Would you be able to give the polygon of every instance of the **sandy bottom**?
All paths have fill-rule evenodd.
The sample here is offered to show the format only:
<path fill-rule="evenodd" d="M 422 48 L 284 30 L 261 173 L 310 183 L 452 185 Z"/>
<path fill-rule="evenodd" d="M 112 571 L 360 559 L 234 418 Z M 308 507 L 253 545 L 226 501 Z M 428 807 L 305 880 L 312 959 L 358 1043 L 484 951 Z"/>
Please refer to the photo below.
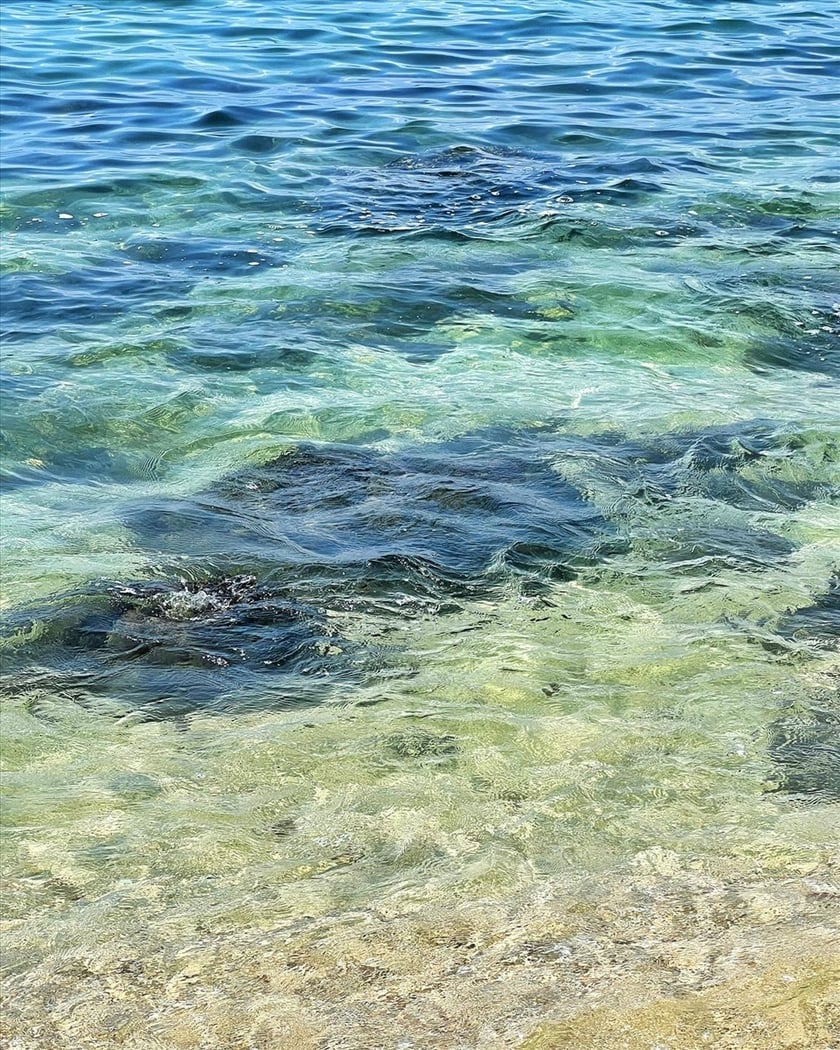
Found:
<path fill-rule="evenodd" d="M 584 879 L 573 885 L 534 884 L 519 898 L 435 908 L 403 898 L 398 909 L 370 908 L 319 918 L 304 916 L 272 929 L 214 930 L 199 920 L 192 930 L 143 922 L 143 910 L 105 945 L 57 944 L 38 966 L 7 977 L 3 1021 L 7 1049 L 93 1050 L 105 1047 L 193 1050 L 503 1050 L 694 1050 L 704 1046 L 753 1050 L 835 1050 L 840 1044 L 840 881 L 824 871 L 778 880 L 728 880 L 682 869 L 675 856 L 656 848 L 641 853 L 626 870 Z"/>
<path fill-rule="evenodd" d="M 698 1050 L 839 1050 L 840 1034 L 840 807 L 827 795 L 806 805 L 774 789 L 781 775 L 771 756 L 782 716 L 800 705 L 807 726 L 813 696 L 836 696 L 836 655 L 819 651 L 800 664 L 776 658 L 729 628 L 729 606 L 779 613 L 798 606 L 793 569 L 770 580 L 752 576 L 657 603 L 605 586 L 559 588 L 555 606 L 487 605 L 427 629 L 412 622 L 403 648 L 418 659 L 409 682 L 376 686 L 367 702 L 225 717 L 195 715 L 188 723 L 131 721 L 37 690 L 8 702 L 4 714 L 5 804 L 3 1050 Z M 796 572 L 825 581 L 831 547 L 814 543 Z M 820 737 L 805 759 L 818 761 Z"/>

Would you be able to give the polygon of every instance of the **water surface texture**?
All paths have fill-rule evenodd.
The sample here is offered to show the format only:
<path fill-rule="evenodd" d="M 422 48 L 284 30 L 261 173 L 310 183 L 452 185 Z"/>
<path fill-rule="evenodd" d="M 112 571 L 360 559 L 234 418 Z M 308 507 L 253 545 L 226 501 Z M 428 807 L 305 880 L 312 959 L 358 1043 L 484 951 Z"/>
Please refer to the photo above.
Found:
<path fill-rule="evenodd" d="M 3 3 L 2 298 L 4 909 L 5 1038 L 12 1049 L 405 1050 L 795 1048 L 840 1046 L 836 946 L 840 892 L 840 515 L 840 189 L 840 31 L 834 2 L 524 2 L 271 4 L 262 0 L 78 3 Z"/>

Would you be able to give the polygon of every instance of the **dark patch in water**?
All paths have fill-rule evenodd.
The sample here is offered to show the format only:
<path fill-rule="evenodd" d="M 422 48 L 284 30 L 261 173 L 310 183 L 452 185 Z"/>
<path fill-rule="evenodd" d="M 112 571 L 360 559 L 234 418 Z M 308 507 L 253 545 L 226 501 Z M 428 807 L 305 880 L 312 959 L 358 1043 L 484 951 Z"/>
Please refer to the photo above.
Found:
<path fill-rule="evenodd" d="M 337 638 L 326 614 L 363 613 L 399 619 L 454 612 L 470 602 L 517 590 L 530 599 L 629 546 L 672 574 L 759 569 L 787 557 L 794 545 L 773 531 L 752 527 L 747 516 L 725 508 L 700 517 L 691 495 L 761 510 L 799 505 L 808 492 L 783 486 L 773 472 L 805 439 L 762 421 L 639 439 L 611 434 L 588 438 L 560 433 L 548 426 L 525 431 L 490 429 L 446 441 L 391 451 L 341 444 L 301 444 L 265 464 L 237 471 L 190 499 L 157 499 L 126 509 L 126 519 L 149 560 L 178 566 L 173 577 L 155 582 L 103 583 L 57 597 L 43 609 L 10 613 L 14 671 L 94 703 L 97 696 L 147 717 L 179 718 L 196 710 L 222 710 L 315 701 L 382 675 L 398 673 L 385 653 Z M 616 481 L 626 493 L 610 523 L 562 472 L 572 462 L 578 479 L 582 461 L 595 483 Z M 780 633 L 836 620 L 835 584 L 828 597 Z M 667 504 L 667 513 L 628 513 L 639 503 Z"/>
<path fill-rule="evenodd" d="M 134 309 L 145 315 L 163 306 L 186 299 L 192 287 L 192 281 L 179 274 L 163 274 L 150 272 L 144 267 L 141 272 L 125 274 L 118 259 L 110 259 L 100 264 L 83 267 L 65 274 L 53 275 L 18 273 L 4 275 L 2 279 L 3 319 L 3 338 L 14 340 L 41 336 L 44 331 L 60 326 L 84 326 L 88 328 L 110 324 L 124 316 L 127 310 Z"/>
<path fill-rule="evenodd" d="M 103 447 L 90 448 L 80 448 L 73 451 L 51 450 L 46 460 L 34 456 L 26 461 L 0 468 L 0 483 L 3 488 L 17 488 L 28 485 L 38 485 L 50 482 L 74 483 L 82 485 L 95 485 L 110 481 L 126 483 L 138 477 L 138 466 L 123 454 Z"/>
<path fill-rule="evenodd" d="M 779 368 L 820 373 L 840 378 L 840 338 L 835 334 L 831 342 L 826 338 L 803 336 L 797 339 L 785 339 L 780 337 L 767 340 L 752 347 L 746 356 L 746 363 L 756 371 L 763 372 L 774 371 Z"/>
<path fill-rule="evenodd" d="M 360 682 L 365 659 L 355 646 L 338 637 L 320 611 L 287 598 L 275 587 L 258 583 L 252 576 L 171 582 L 101 583 L 57 596 L 43 608 L 18 610 L 5 617 L 4 634 L 15 639 L 4 662 L 8 688 L 21 684 L 61 691 L 84 705 L 96 707 L 98 697 L 149 720 L 176 718 L 200 710 L 247 710 L 258 707 L 317 702 L 338 686 Z"/>
<path fill-rule="evenodd" d="M 404 233 L 453 240 L 485 239 L 498 234 L 498 225 L 515 224 L 534 218 L 540 208 L 591 200 L 611 205 L 634 203 L 662 191 L 662 186 L 650 178 L 642 179 L 637 175 L 651 173 L 641 160 L 619 166 L 599 165 L 562 171 L 551 156 L 505 148 L 476 148 L 462 145 L 439 151 L 410 155 L 386 165 L 342 170 L 336 179 L 332 196 L 317 203 L 317 232 L 330 235 L 372 236 Z"/>
<path fill-rule="evenodd" d="M 794 552 L 794 545 L 778 534 L 763 529 L 734 527 L 730 524 L 677 526 L 668 538 L 657 542 L 659 561 L 668 566 L 671 571 L 686 574 L 714 574 L 721 569 L 760 569 L 779 562 Z"/>
<path fill-rule="evenodd" d="M 809 802 L 840 802 L 840 678 L 836 672 L 829 672 L 825 686 L 813 691 L 806 701 L 791 705 L 771 728 L 769 753 L 780 769 L 781 779 L 776 790 Z M 826 592 L 815 599 L 813 603 L 781 618 L 774 631 L 785 643 L 763 642 L 771 652 L 788 653 L 799 650 L 804 646 L 814 649 L 837 649 L 840 642 L 840 576 L 834 576 L 829 582 Z"/>
<path fill-rule="evenodd" d="M 278 369 L 287 374 L 304 372 L 318 362 L 319 355 L 307 349 L 258 340 L 250 340 L 244 345 L 237 345 L 230 332 L 220 333 L 219 328 L 224 326 L 216 325 L 213 336 L 193 338 L 188 346 L 180 347 L 167 354 L 167 360 L 177 367 L 214 371 L 248 372 L 260 368 Z"/>
<path fill-rule="evenodd" d="M 116 795 L 123 799 L 131 801 L 143 801 L 160 795 L 163 789 L 156 777 L 142 773 L 128 772 L 116 775 L 109 783 L 107 787 Z"/>
<path fill-rule="evenodd" d="M 374 235 L 408 231 L 441 237 L 481 236 L 482 227 L 508 217 L 528 202 L 546 194 L 555 183 L 556 175 L 543 161 L 511 150 L 478 149 L 466 146 L 457 146 L 443 151 L 409 156 L 382 167 L 347 169 L 337 182 L 334 203 L 326 202 L 319 205 L 319 232 L 326 234 Z"/>
<path fill-rule="evenodd" d="M 391 453 L 344 445 L 301 445 L 265 465 L 239 471 L 192 499 L 152 501 L 127 513 L 148 555 L 181 562 L 181 580 L 97 584 L 56 598 L 40 609 L 15 611 L 6 619 L 15 681 L 65 692 L 94 707 L 98 697 L 148 718 L 178 718 L 197 710 L 228 710 L 316 701 L 390 671 L 381 652 L 336 638 L 325 610 L 408 617 L 449 612 L 519 581 L 531 594 L 552 580 L 565 579 L 623 544 L 609 524 L 551 464 L 551 433 L 492 431 Z"/>
<path fill-rule="evenodd" d="M 269 463 L 235 473 L 195 499 L 161 501 L 135 509 L 128 517 L 145 546 L 167 555 L 192 554 L 262 566 L 303 601 L 327 602 L 339 610 L 356 608 L 400 614 L 449 611 L 462 600 L 482 597 L 515 578 L 526 588 L 572 578 L 580 568 L 627 548 L 623 537 L 562 474 L 565 462 L 590 460 L 595 483 L 605 476 L 620 483 L 631 503 L 669 504 L 669 517 L 641 540 L 653 557 L 670 562 L 675 571 L 691 572 L 711 567 L 758 568 L 788 556 L 794 545 L 772 530 L 751 527 L 748 520 L 682 514 L 683 499 L 697 496 L 742 510 L 774 511 L 795 508 L 826 489 L 809 483 L 790 483 L 780 475 L 788 457 L 795 454 L 797 436 L 766 422 L 755 422 L 635 440 L 611 435 L 589 438 L 558 434 L 547 427 L 528 431 L 491 430 L 390 453 L 349 445 L 300 445 Z M 634 527 L 619 505 L 616 521 Z"/>
<path fill-rule="evenodd" d="M 386 751 L 394 757 L 405 759 L 432 758 L 448 758 L 458 754 L 460 750 L 456 737 L 450 734 L 435 733 L 419 728 L 415 728 L 392 733 L 385 738 L 383 742 Z"/>
<path fill-rule="evenodd" d="M 834 487 L 808 479 L 800 480 L 802 464 L 797 457 L 816 455 L 826 443 L 826 435 L 797 431 L 765 421 L 755 420 L 723 426 L 646 436 L 610 432 L 585 438 L 574 436 L 557 438 L 555 455 L 559 471 L 567 470 L 585 494 L 598 492 L 600 500 L 609 502 L 611 521 L 632 543 L 637 553 L 651 562 L 650 573 L 662 575 L 664 563 L 670 574 L 715 574 L 722 570 L 756 570 L 783 561 L 796 546 L 773 528 L 755 524 L 749 512 L 776 514 L 799 507 L 810 500 L 836 494 Z"/>
<path fill-rule="evenodd" d="M 210 238 L 177 239 L 162 237 L 141 237 L 137 236 L 128 241 L 123 249 L 126 256 L 136 262 L 146 264 L 149 272 L 159 279 L 160 267 L 175 275 L 186 272 L 191 274 L 221 276 L 246 274 L 254 264 L 275 264 L 281 260 L 277 253 L 224 239 Z"/>
<path fill-rule="evenodd" d="M 838 494 L 828 484 L 809 480 L 792 480 L 789 461 L 807 447 L 809 437 L 768 421 L 755 420 L 700 430 L 679 431 L 645 438 L 628 438 L 623 434 L 595 436 L 573 454 L 593 457 L 595 470 L 620 483 L 629 498 L 653 505 L 664 504 L 678 498 L 699 498 L 716 501 L 742 510 L 773 512 L 796 509 L 813 499 Z"/>
<path fill-rule="evenodd" d="M 840 803 L 840 684 L 835 684 L 814 693 L 807 703 L 797 705 L 788 710 L 771 728 L 769 754 L 776 764 L 780 774 L 779 784 L 775 790 L 807 803 Z"/>
<path fill-rule="evenodd" d="M 294 833 L 297 827 L 295 819 L 291 817 L 283 817 L 271 823 L 268 829 L 271 835 L 278 839 L 283 839 Z"/>
<path fill-rule="evenodd" d="M 270 463 L 236 473 L 193 501 L 162 501 L 139 508 L 128 518 L 147 546 L 172 554 L 192 552 L 270 566 L 302 600 L 328 601 L 333 607 L 373 609 L 401 613 L 441 611 L 462 597 L 481 596 L 514 577 L 564 578 L 621 546 L 614 529 L 550 463 L 551 442 L 534 433 L 502 431 L 470 435 L 448 442 L 389 453 L 346 445 L 300 445 Z"/>
<path fill-rule="evenodd" d="M 746 364 L 758 372 L 773 372 L 780 368 L 828 375 L 834 378 L 840 378 L 840 309 L 836 304 L 829 306 L 824 303 L 804 314 L 804 319 L 794 321 L 781 311 L 776 312 L 782 316 L 775 322 L 780 334 L 756 342 L 750 348 L 745 357 Z M 762 309 L 765 313 L 771 308 L 762 303 Z"/>
<path fill-rule="evenodd" d="M 804 642 L 820 648 L 836 648 L 840 642 L 840 576 L 835 576 L 830 580 L 826 593 L 817 598 L 812 605 L 800 609 L 782 618 L 776 628 L 776 633 L 787 640 L 795 643 Z"/>

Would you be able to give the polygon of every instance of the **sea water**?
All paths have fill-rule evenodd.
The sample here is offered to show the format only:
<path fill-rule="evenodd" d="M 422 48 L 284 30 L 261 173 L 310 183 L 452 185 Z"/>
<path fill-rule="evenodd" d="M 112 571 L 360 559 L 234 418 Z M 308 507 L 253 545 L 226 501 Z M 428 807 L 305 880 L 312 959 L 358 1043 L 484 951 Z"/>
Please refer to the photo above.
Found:
<path fill-rule="evenodd" d="M 5 1028 L 10 1048 L 390 1048 L 836 1046 L 840 1038 L 833 950 L 838 931 L 840 346 L 839 33 L 833 2 L 391 3 L 272 4 L 259 0 L 39 4 L 9 0 L 3 6 L 3 678 Z"/>

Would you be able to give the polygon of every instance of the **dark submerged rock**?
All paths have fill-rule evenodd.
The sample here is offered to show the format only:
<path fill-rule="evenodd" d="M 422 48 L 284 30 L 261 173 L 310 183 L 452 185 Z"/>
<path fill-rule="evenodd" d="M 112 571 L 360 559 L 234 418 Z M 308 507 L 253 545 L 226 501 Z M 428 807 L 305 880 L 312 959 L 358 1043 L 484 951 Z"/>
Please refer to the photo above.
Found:
<path fill-rule="evenodd" d="M 46 685 L 92 707 L 101 699 L 144 718 L 181 718 L 193 712 L 315 702 L 376 675 L 394 674 L 383 651 L 339 639 L 325 611 L 406 617 L 445 613 L 510 585 L 538 586 L 567 578 L 623 545 L 613 528 L 554 467 L 551 432 L 487 431 L 442 443 L 417 446 L 391 453 L 347 445 L 300 445 L 266 464 L 236 472 L 192 499 L 152 501 L 130 509 L 127 516 L 144 551 L 157 561 L 180 562 L 182 578 L 99 583 L 54 597 L 40 608 L 15 610 L 6 618 L 11 670 L 32 685 Z"/>
<path fill-rule="evenodd" d="M 17 610 L 6 617 L 5 632 L 10 641 L 5 666 L 9 688 L 21 683 L 58 690 L 81 703 L 95 707 L 97 698 L 105 697 L 120 710 L 137 712 L 145 719 L 177 718 L 201 710 L 210 711 L 317 702 L 334 686 L 359 681 L 363 661 L 354 647 L 337 636 L 320 611 L 287 598 L 277 589 L 246 576 L 188 581 L 140 581 L 129 584 L 101 583 L 58 596 L 39 609 Z"/>
<path fill-rule="evenodd" d="M 623 485 L 629 496 L 651 504 L 664 503 L 677 498 L 697 497 L 715 501 L 744 510 L 767 511 L 792 510 L 815 498 L 836 494 L 829 484 L 807 480 L 790 481 L 789 461 L 802 451 L 805 438 L 790 428 L 762 420 L 751 421 L 699 430 L 677 431 L 645 438 L 628 438 L 621 433 L 603 435 L 590 439 L 588 451 L 596 468 Z"/>
<path fill-rule="evenodd" d="M 769 339 L 751 348 L 746 357 L 746 362 L 755 372 L 772 372 L 780 368 L 798 371 L 805 371 L 825 374 L 834 378 L 840 377 L 840 338 L 835 334 L 830 341 L 824 337 L 777 338 Z"/>
<path fill-rule="evenodd" d="M 794 321 L 785 316 L 777 325 L 779 333 L 755 343 L 748 352 L 745 361 L 756 372 L 771 372 L 780 368 L 822 374 L 835 378 L 840 377 L 840 308 L 835 304 L 824 302 L 804 315 L 804 319 Z"/>
<path fill-rule="evenodd" d="M 826 592 L 815 600 L 812 605 L 804 607 L 782 618 L 776 628 L 776 633 L 787 640 L 796 643 L 802 642 L 820 648 L 836 648 L 840 642 L 840 574 L 830 580 Z"/>
<path fill-rule="evenodd" d="M 716 572 L 721 569 L 761 569 L 784 560 L 795 548 L 794 544 L 777 534 L 764 529 L 736 527 L 729 523 L 719 524 L 710 523 L 676 527 L 667 539 L 658 541 L 646 549 L 672 571 L 688 574 Z"/>
<path fill-rule="evenodd" d="M 558 171 L 543 158 L 513 150 L 456 146 L 448 149 L 409 155 L 385 166 L 346 169 L 336 178 L 335 193 L 317 204 L 318 231 L 329 235 L 338 232 L 369 236 L 405 232 L 444 238 L 463 238 L 487 236 L 486 225 L 510 218 L 525 204 L 542 200 L 553 191 L 559 192 L 564 183 Z"/>
<path fill-rule="evenodd" d="M 807 699 L 789 706 L 771 728 L 769 752 L 779 771 L 779 783 L 776 790 L 809 802 L 840 802 L 840 675 L 834 671 L 827 673 L 823 687 L 813 691 Z M 840 575 L 830 578 L 826 592 L 815 599 L 813 603 L 782 617 L 774 629 L 780 643 L 770 640 L 763 643 L 772 653 L 790 654 L 839 648 L 840 642 Z"/>
<path fill-rule="evenodd" d="M 5 490 L 53 482 L 95 485 L 107 482 L 127 483 L 137 478 L 140 468 L 128 456 L 104 447 L 79 448 L 71 452 L 54 449 L 45 454 L 45 458 L 34 457 L 0 468 L 0 482 Z"/>
<path fill-rule="evenodd" d="M 145 545 L 172 554 L 192 552 L 209 557 L 222 556 L 269 567 L 301 601 L 329 602 L 329 606 L 401 613 L 442 611 L 462 599 L 485 595 L 515 578 L 569 578 L 580 568 L 621 547 L 622 540 L 604 518 L 553 466 L 551 440 L 538 432 L 486 432 L 390 453 L 346 445 L 301 445 L 269 463 L 233 474 L 196 500 L 162 501 L 139 508 L 128 517 Z"/>
<path fill-rule="evenodd" d="M 192 498 L 152 500 L 125 510 L 139 548 L 154 562 L 180 566 L 164 579 L 102 583 L 56 596 L 38 609 L 12 610 L 5 619 L 12 681 L 61 691 L 93 707 L 102 699 L 119 711 L 137 711 L 141 717 L 182 719 L 193 712 L 317 702 L 377 676 L 397 674 L 390 653 L 340 639 L 327 614 L 363 613 L 400 619 L 457 611 L 464 603 L 515 590 L 531 597 L 633 546 L 653 562 L 652 571 L 687 574 L 754 569 L 785 559 L 794 547 L 783 535 L 753 525 L 747 510 L 780 511 L 827 492 L 825 486 L 790 485 L 781 468 L 811 440 L 764 420 L 642 438 L 614 432 L 585 438 L 544 426 L 526 430 L 488 429 L 446 441 L 390 451 L 343 444 L 300 444 L 264 464 L 239 470 Z M 783 637 L 837 629 L 837 581 L 823 600 L 778 627 Z M 619 489 L 608 520 L 585 494 Z M 697 514 L 697 496 L 721 511 Z M 35 701 L 31 710 L 52 710 Z"/>
<path fill-rule="evenodd" d="M 235 344 L 229 332 L 220 332 L 218 324 L 211 335 L 195 337 L 188 346 L 183 346 L 168 354 L 168 360 L 179 368 L 213 372 L 224 371 L 241 373 L 260 368 L 282 369 L 284 373 L 303 373 L 317 363 L 319 355 L 298 347 L 266 345 L 258 340 L 244 346 Z"/>
<path fill-rule="evenodd" d="M 816 691 L 806 703 L 794 705 L 770 728 L 769 754 L 775 764 L 779 782 L 774 790 L 806 803 L 840 803 L 840 682 L 834 682 L 824 689 Z"/>
<path fill-rule="evenodd" d="M 69 273 L 49 274 L 22 272 L 5 275 L 3 297 L 4 304 L 3 337 L 11 342 L 34 338 L 50 327 L 77 325 L 91 328 L 108 324 L 123 316 L 126 309 L 134 309 L 145 314 L 167 304 L 183 301 L 189 293 L 193 282 L 181 274 L 159 274 L 140 267 L 143 272 L 127 275 L 122 272 L 121 259 L 113 258 L 99 265 L 89 265 Z"/>

